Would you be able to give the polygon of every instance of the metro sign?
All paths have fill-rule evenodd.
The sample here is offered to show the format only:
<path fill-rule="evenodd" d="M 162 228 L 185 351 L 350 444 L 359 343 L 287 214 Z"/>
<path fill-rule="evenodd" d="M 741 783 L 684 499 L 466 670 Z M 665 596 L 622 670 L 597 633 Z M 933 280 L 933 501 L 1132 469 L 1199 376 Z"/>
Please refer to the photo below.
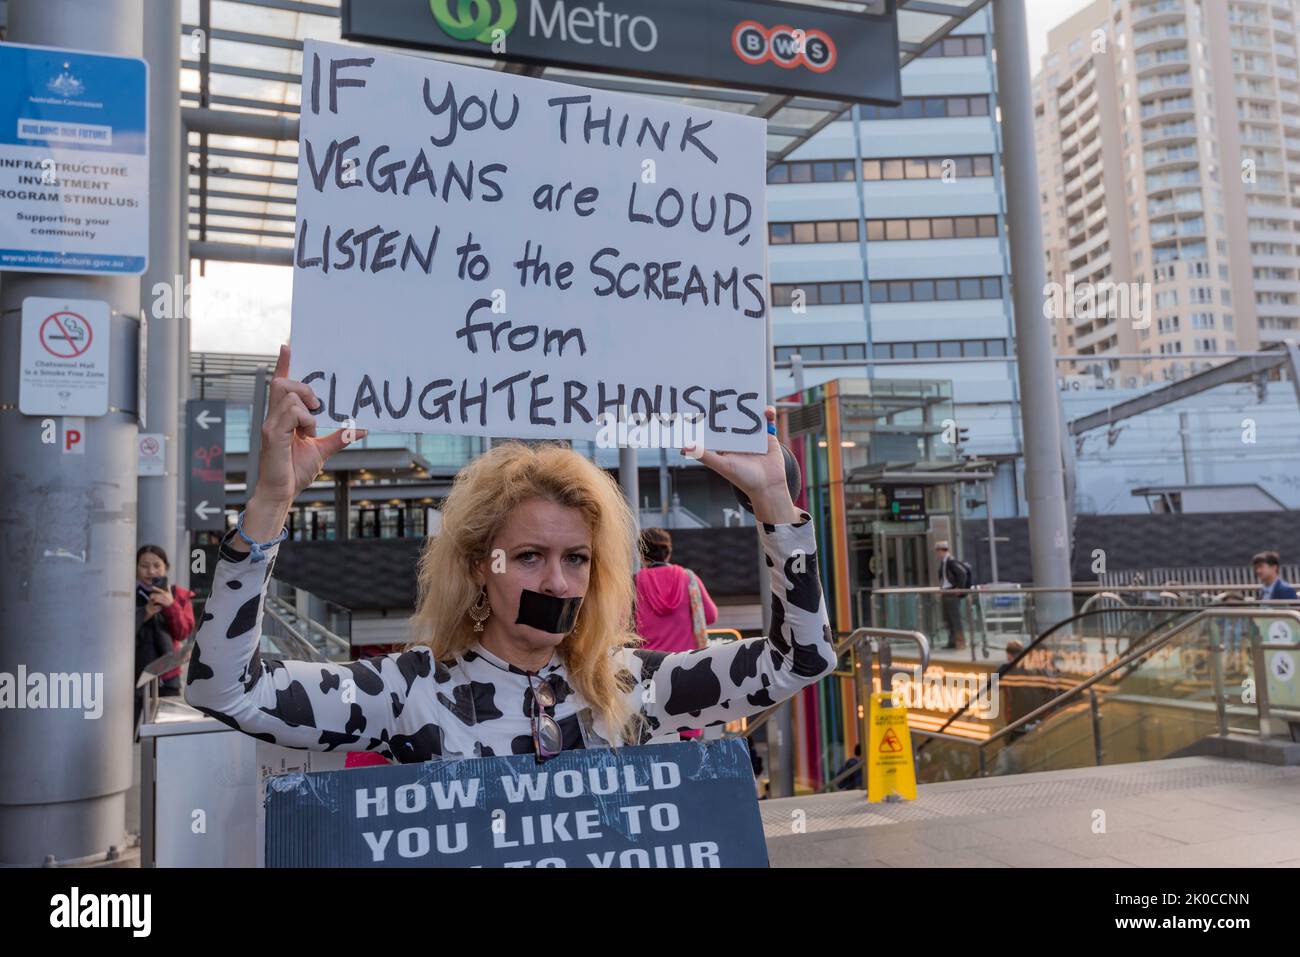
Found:
<path fill-rule="evenodd" d="M 878 0 L 872 8 L 848 10 L 775 0 L 363 0 L 342 0 L 340 24 L 342 39 L 447 52 L 496 60 L 568 68 L 872 104 L 895 105 L 902 101 L 895 0 Z"/>

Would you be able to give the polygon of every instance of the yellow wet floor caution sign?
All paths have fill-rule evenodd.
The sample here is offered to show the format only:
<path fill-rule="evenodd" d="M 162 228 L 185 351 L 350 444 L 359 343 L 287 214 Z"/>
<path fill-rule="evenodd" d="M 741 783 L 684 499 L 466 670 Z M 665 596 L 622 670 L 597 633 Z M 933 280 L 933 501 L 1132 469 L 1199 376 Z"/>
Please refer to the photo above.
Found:
<path fill-rule="evenodd" d="M 888 800 L 916 800 L 915 773 L 906 707 L 893 706 L 893 695 L 887 691 L 871 694 L 870 737 L 867 757 L 868 771 L 868 802 L 878 802 Z"/>

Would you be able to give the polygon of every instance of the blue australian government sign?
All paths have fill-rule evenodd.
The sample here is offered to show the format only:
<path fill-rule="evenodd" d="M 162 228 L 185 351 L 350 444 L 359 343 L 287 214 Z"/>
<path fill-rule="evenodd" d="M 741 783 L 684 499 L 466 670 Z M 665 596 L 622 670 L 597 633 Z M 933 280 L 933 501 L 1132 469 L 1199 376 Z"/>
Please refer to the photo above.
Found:
<path fill-rule="evenodd" d="M 742 740 L 567 751 L 539 765 L 532 754 L 278 775 L 268 780 L 266 800 L 266 866 L 271 867 L 766 867 L 767 855 L 748 750 Z"/>
<path fill-rule="evenodd" d="M 147 65 L 144 60 L 49 48 L 0 43 L 0 269 L 45 272 L 139 274 L 146 269 L 148 245 L 148 206 Z"/>

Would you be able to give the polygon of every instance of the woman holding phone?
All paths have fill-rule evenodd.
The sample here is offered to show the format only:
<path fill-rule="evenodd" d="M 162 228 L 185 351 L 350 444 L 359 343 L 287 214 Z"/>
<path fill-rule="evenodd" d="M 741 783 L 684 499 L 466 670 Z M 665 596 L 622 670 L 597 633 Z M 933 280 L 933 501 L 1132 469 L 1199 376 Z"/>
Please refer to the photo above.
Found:
<path fill-rule="evenodd" d="M 564 445 L 501 443 L 460 470 L 442 508 L 442 526 L 420 558 L 411 645 L 405 651 L 349 664 L 263 660 L 257 652 L 264 598 L 289 508 L 330 457 L 360 434 L 341 430 L 318 437 L 315 416 L 322 406 L 308 385 L 288 379 L 289 351 L 283 346 L 269 393 L 258 481 L 235 530 L 224 538 L 186 681 L 186 700 L 232 727 L 270 742 L 299 748 L 372 752 L 394 762 L 527 753 L 541 761 L 563 750 L 676 740 L 680 731 L 724 723 L 763 711 L 830 673 L 836 661 L 818 576 L 812 522 L 791 501 L 781 449 L 771 425 L 764 454 L 700 452 L 700 460 L 745 493 L 752 503 L 770 577 L 772 620 L 770 635 L 682 653 L 644 650 L 632 629 L 635 519 L 617 485 L 602 469 Z"/>
<path fill-rule="evenodd" d="M 191 603 L 193 593 L 179 586 L 168 584 L 169 563 L 166 552 L 160 545 L 146 544 L 137 551 L 135 673 L 137 678 L 151 662 L 178 649 L 194 630 L 195 621 Z M 160 696 L 173 696 L 181 694 L 181 671 L 177 668 L 160 676 Z M 136 720 L 142 704 L 141 694 L 136 695 Z"/>

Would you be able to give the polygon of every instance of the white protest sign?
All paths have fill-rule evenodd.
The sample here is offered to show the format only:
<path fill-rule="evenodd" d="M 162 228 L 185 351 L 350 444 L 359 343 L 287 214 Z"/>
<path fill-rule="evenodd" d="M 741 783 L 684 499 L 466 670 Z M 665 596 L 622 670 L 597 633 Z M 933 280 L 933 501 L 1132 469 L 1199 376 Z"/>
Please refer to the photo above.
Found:
<path fill-rule="evenodd" d="M 309 41 L 305 42 L 292 321 L 292 376 L 309 383 L 324 404 L 319 422 L 389 431 L 594 440 L 604 445 L 681 447 L 695 441 L 716 450 L 763 451 L 766 447 L 767 286 L 765 272 L 765 123 L 758 119 L 362 48 Z M 648 428 L 619 429 L 611 424 L 652 413 Z"/>

